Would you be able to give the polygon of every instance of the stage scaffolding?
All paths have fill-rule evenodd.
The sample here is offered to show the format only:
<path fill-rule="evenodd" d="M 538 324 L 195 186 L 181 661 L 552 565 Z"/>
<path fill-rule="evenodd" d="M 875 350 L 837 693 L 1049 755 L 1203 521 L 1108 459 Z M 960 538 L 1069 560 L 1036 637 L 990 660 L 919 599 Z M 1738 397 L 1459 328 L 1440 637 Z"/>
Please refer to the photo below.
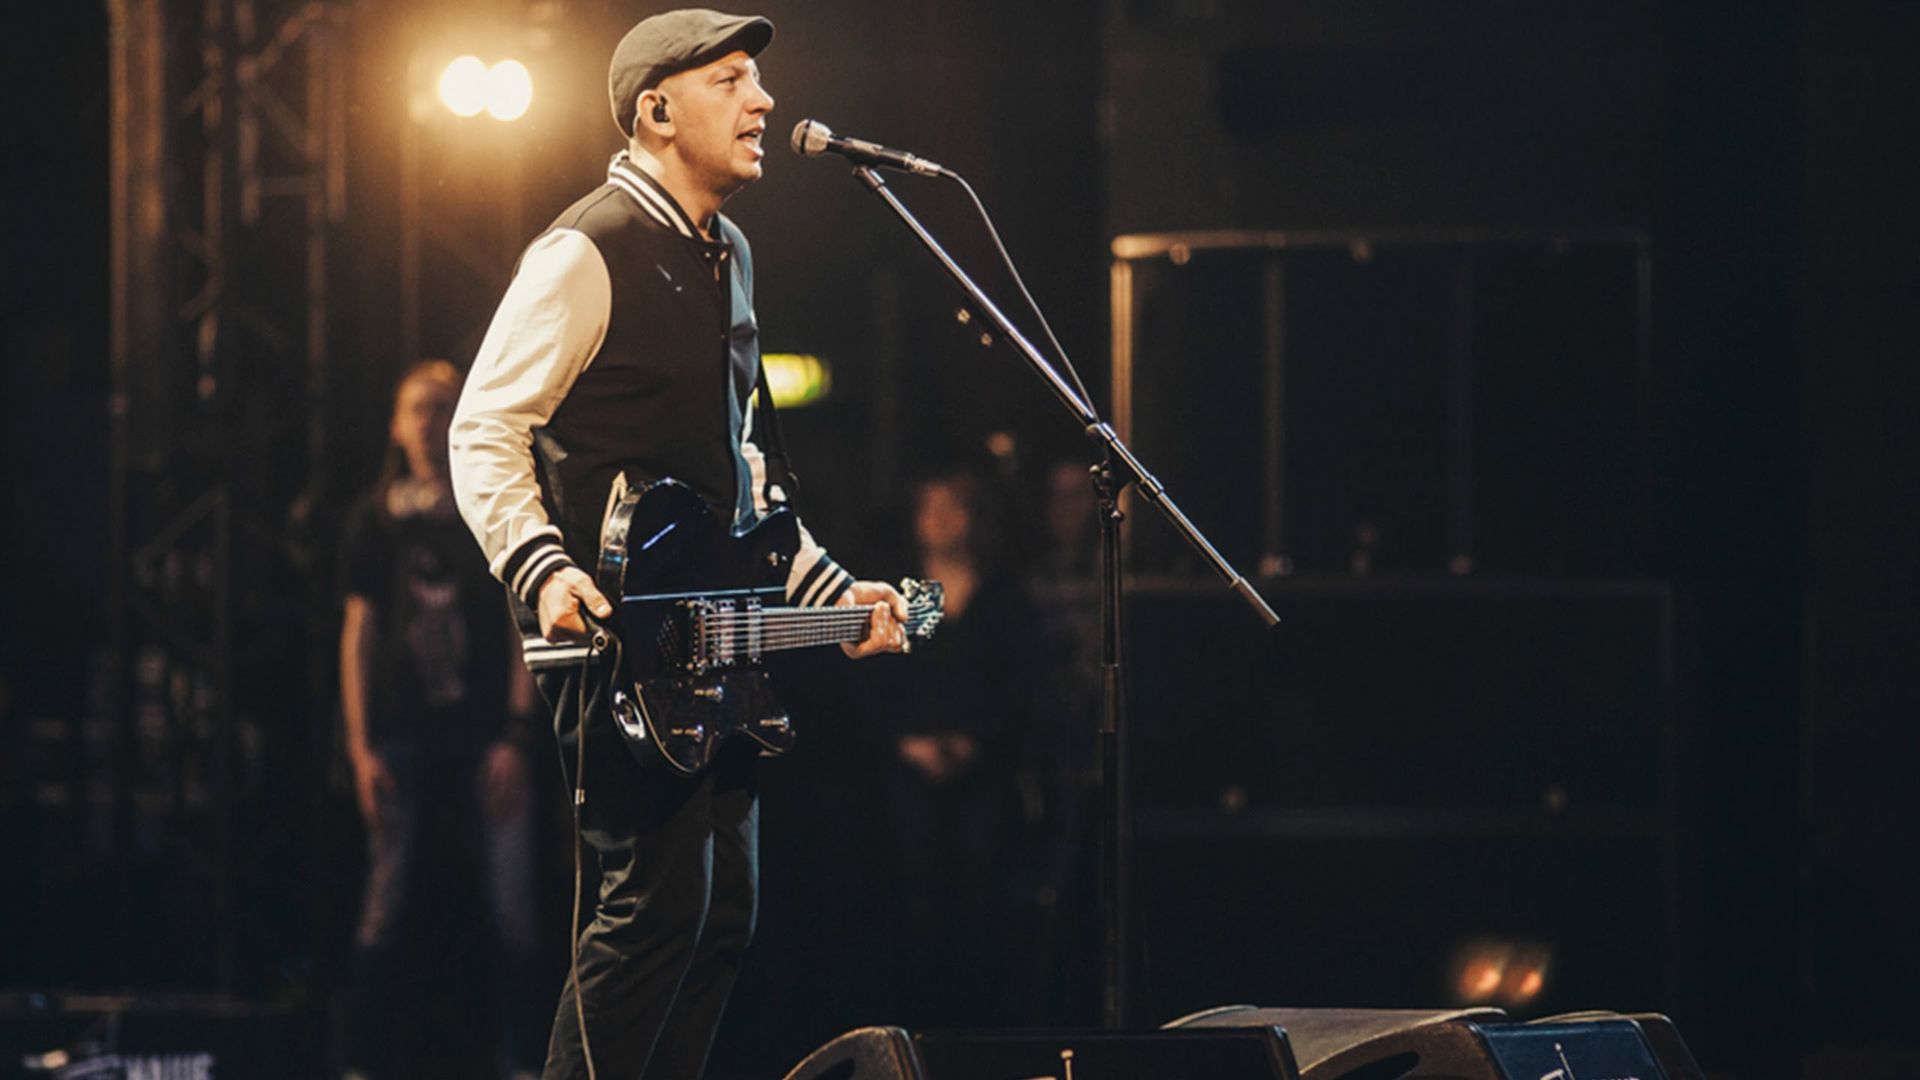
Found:
<path fill-rule="evenodd" d="M 111 140 L 110 657 L 114 676 L 109 781 L 91 786 L 112 820 L 98 851 L 159 938 L 152 961 L 175 986 L 224 992 L 242 990 L 255 952 L 241 935 L 289 904 L 314 906 L 322 889 L 288 889 L 315 871 L 315 846 L 300 841 L 317 828 L 330 709 L 323 655 L 306 614 L 328 600 L 305 516 L 329 483 L 329 246 L 345 218 L 345 36 L 352 5 L 330 2 L 110 0 Z"/>

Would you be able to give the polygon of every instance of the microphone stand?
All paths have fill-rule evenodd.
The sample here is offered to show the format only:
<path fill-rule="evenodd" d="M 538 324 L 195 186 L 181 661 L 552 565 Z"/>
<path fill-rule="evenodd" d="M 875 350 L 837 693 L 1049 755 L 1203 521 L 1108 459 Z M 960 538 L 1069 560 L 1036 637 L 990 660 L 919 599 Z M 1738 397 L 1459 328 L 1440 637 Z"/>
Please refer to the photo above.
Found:
<path fill-rule="evenodd" d="M 1163 487 L 1094 408 L 1051 365 L 909 211 L 872 167 L 861 165 L 852 174 L 884 202 L 930 252 L 967 295 L 975 310 L 992 322 L 1100 448 L 1103 459 L 1089 470 L 1099 505 L 1102 559 L 1101 613 L 1102 631 L 1102 676 L 1099 745 L 1103 794 L 1100 870 L 1104 970 L 1102 1013 L 1104 1027 L 1118 1031 L 1136 1023 L 1129 948 L 1133 933 L 1130 898 L 1132 825 L 1127 809 L 1122 663 L 1122 620 L 1124 604 L 1119 499 L 1130 484 L 1164 516 L 1235 594 L 1242 598 L 1270 628 L 1280 618 L 1180 510 Z"/>

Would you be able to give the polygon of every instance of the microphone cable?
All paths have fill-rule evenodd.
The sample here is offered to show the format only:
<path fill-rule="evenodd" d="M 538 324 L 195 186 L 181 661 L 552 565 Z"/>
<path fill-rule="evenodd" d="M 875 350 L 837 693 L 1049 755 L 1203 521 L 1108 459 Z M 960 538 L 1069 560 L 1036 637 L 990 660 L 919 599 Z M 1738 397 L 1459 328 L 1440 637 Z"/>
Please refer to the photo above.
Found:
<path fill-rule="evenodd" d="M 997 252 L 1028 308 L 1037 320 L 1055 357 L 1067 373 L 1077 391 L 1089 410 L 1098 418 L 1098 411 L 1092 398 L 1071 359 L 1059 342 L 1043 311 L 1031 295 L 982 201 L 968 181 L 958 173 L 951 170 L 943 170 L 941 174 L 959 184 L 972 202 Z"/>
<path fill-rule="evenodd" d="M 1082 379 L 1023 280 L 983 203 L 969 182 L 958 173 L 915 155 L 855 139 L 835 136 L 827 126 L 811 119 L 802 119 L 791 132 L 790 147 L 798 155 L 812 157 L 829 151 L 851 158 L 862 168 L 879 167 L 900 170 L 917 175 L 945 177 L 958 183 L 969 197 L 995 248 L 1029 310 L 1038 321 L 1057 362 L 1065 369 L 1088 412 L 1098 419 L 1093 400 Z"/>

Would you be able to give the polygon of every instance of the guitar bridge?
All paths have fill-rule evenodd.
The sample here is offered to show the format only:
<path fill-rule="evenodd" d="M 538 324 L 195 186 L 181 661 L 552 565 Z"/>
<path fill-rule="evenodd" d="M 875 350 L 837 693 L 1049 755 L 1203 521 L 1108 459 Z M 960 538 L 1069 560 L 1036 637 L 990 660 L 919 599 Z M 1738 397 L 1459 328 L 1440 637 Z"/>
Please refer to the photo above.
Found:
<path fill-rule="evenodd" d="M 703 674 L 715 669 L 760 663 L 765 640 L 762 604 L 760 597 L 748 596 L 744 600 L 703 598 L 687 601 L 693 646 L 689 651 L 688 670 L 696 674 Z"/>

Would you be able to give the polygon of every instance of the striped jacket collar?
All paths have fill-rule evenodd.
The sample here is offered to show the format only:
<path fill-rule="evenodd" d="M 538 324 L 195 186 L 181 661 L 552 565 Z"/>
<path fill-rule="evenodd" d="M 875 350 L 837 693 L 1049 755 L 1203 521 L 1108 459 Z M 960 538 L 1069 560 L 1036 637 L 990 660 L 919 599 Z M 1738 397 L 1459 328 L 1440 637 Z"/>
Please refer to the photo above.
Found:
<path fill-rule="evenodd" d="M 661 184 L 635 161 L 628 150 L 623 149 L 612 158 L 608 170 L 608 182 L 632 197 L 646 213 L 660 224 L 688 238 L 706 242 L 707 235 L 695 225 L 691 217 Z"/>

